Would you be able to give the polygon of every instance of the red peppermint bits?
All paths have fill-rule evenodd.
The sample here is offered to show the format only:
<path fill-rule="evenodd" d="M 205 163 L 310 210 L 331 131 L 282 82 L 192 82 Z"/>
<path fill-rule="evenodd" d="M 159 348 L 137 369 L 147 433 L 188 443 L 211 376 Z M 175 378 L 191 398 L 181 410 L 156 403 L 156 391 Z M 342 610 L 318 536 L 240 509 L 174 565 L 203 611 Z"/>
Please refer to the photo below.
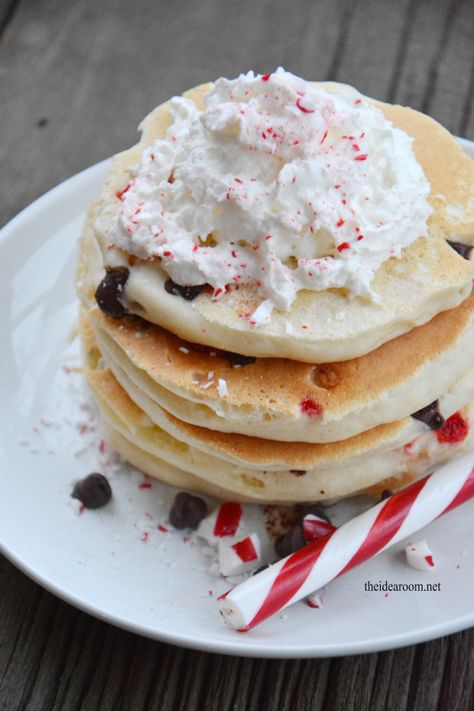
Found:
<path fill-rule="evenodd" d="M 300 97 L 296 100 L 296 106 L 304 113 L 314 113 L 315 109 L 312 104 L 308 103 L 309 104 L 304 104 L 304 103 Z"/>
<path fill-rule="evenodd" d="M 301 412 L 306 415 L 311 417 L 312 416 L 316 416 L 322 414 L 323 410 L 322 405 L 311 398 L 306 398 L 301 401 L 300 406 Z"/>
<path fill-rule="evenodd" d="M 368 157 L 368 155 L 366 154 L 362 154 L 355 156 L 354 160 L 357 161 L 365 161 Z"/>
<path fill-rule="evenodd" d="M 345 222 L 341 217 L 336 224 L 336 227 L 340 227 L 345 224 Z"/>
<path fill-rule="evenodd" d="M 219 510 L 214 527 L 214 534 L 216 537 L 231 536 L 235 535 L 239 526 L 242 514 L 242 506 L 238 503 L 232 502 L 228 502 L 222 504 Z"/>
<path fill-rule="evenodd" d="M 273 73 L 269 73 L 269 74 L 262 75 L 261 80 L 265 82 L 268 81 L 272 74 Z"/>
<path fill-rule="evenodd" d="M 428 555 L 424 557 L 427 563 L 430 567 L 435 567 L 435 564 L 432 555 Z"/>
<path fill-rule="evenodd" d="M 310 515 L 304 518 L 302 526 L 304 536 L 306 541 L 310 542 L 334 532 L 337 528 L 331 524 L 318 516 Z"/>
<path fill-rule="evenodd" d="M 257 559 L 258 555 L 251 538 L 247 537 L 242 540 L 232 545 L 232 548 L 243 562 L 250 562 Z"/>
<path fill-rule="evenodd" d="M 444 427 L 436 432 L 436 435 L 439 443 L 456 444 L 462 442 L 467 436 L 469 431 L 469 427 L 468 423 L 461 414 L 460 412 L 456 412 L 446 420 Z"/>
<path fill-rule="evenodd" d="M 123 197 L 127 191 L 131 188 L 135 181 L 131 180 L 126 184 L 122 190 L 116 192 L 116 196 L 119 200 L 123 200 Z"/>
<path fill-rule="evenodd" d="M 350 244 L 347 242 L 343 242 L 337 246 L 337 250 L 340 252 L 350 248 Z"/>

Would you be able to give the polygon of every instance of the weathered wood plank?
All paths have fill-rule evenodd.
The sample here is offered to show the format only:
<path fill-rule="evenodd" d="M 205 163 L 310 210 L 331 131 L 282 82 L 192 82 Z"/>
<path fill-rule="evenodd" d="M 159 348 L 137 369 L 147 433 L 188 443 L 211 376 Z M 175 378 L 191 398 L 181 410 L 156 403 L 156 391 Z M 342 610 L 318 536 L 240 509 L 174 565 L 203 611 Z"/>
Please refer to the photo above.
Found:
<path fill-rule="evenodd" d="M 13 18 L 19 3 L 19 0 L 2 0 L 0 3 L 0 42 L 8 28 Z"/>
<path fill-rule="evenodd" d="M 451 0 L 442 3 L 432 0 L 416 3 L 412 2 L 412 9 L 408 28 L 409 34 L 401 61 L 402 66 L 396 89 L 390 96 L 392 100 L 424 111 L 443 123 L 450 130 L 470 138 L 474 136 L 468 121 L 465 117 L 472 100 L 472 88 L 469 83 L 473 58 L 472 47 L 474 8 L 470 0 Z"/>
<path fill-rule="evenodd" d="M 474 629 L 449 637 L 447 641 L 447 650 L 445 667 L 442 682 L 442 686 L 438 705 L 439 709 L 449 708 L 458 709 L 467 709 L 472 708 L 474 697 L 474 668 L 473 655 Z"/>
<path fill-rule="evenodd" d="M 353 6 L 352 15 L 346 19 L 347 37 L 345 45 L 338 50 L 337 63 L 331 70 L 329 78 L 356 86 L 362 92 L 381 100 L 386 100 L 392 79 L 392 74 L 396 68 L 407 17 L 410 7 L 410 0 L 404 0 L 394 3 L 382 3 L 375 0 L 369 0 Z M 374 58 L 380 58 L 379 62 Z"/>
<path fill-rule="evenodd" d="M 443 639 L 438 641 L 436 645 L 431 644 L 418 646 L 416 649 L 411 676 L 407 707 L 416 711 L 429 708 L 435 708 L 438 702 L 446 658 L 447 646 L 447 640 Z"/>
<path fill-rule="evenodd" d="M 450 6 L 441 43 L 436 57 L 430 69 L 430 75 L 421 106 L 422 110 L 431 114 L 451 131 L 460 134 L 464 133 L 464 127 L 466 104 L 472 105 L 473 98 L 470 86 L 471 72 L 474 65 L 474 19 L 473 4 L 468 0 L 456 0 Z"/>
<path fill-rule="evenodd" d="M 375 710 L 383 708 L 387 711 L 396 711 L 407 708 L 407 701 L 411 682 L 411 674 L 416 648 L 412 646 L 400 650 L 385 652 L 378 655 L 377 665 L 371 697 L 370 708 Z"/>

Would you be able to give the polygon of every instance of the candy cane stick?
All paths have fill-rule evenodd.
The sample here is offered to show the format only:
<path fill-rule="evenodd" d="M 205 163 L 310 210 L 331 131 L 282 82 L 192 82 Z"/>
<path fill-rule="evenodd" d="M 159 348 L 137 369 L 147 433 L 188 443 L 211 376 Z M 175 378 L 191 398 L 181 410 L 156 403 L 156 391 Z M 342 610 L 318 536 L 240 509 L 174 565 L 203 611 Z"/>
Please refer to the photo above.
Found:
<path fill-rule="evenodd" d="M 219 609 L 226 623 L 239 631 L 246 631 L 276 613 L 319 589 L 333 579 L 403 539 L 474 496 L 474 453 L 450 462 L 433 473 L 416 482 L 343 525 L 334 532 L 309 544 L 240 584 L 219 598 Z"/>

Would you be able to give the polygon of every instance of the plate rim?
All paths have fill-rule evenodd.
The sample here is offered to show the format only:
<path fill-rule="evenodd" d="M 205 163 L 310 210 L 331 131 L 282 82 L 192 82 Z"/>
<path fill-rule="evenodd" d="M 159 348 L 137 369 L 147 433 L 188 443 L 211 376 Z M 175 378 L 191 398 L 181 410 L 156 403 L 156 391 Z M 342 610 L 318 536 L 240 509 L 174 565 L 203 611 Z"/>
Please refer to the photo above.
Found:
<path fill-rule="evenodd" d="M 35 569 L 35 566 L 26 564 L 0 541 L 0 553 L 25 575 L 56 597 L 93 617 L 126 631 L 159 641 L 194 650 L 222 654 L 228 656 L 281 659 L 329 658 L 382 652 L 426 642 L 474 627 L 474 612 L 453 622 L 446 622 L 430 628 L 420 640 L 419 630 L 380 640 L 373 641 L 333 644 L 327 647 L 303 645 L 299 647 L 293 647 L 284 652 L 270 643 L 235 643 L 225 640 L 203 640 L 202 636 L 196 640 L 183 634 L 165 632 L 126 620 L 113 613 L 105 612 L 99 608 L 82 600 L 72 592 L 55 584 Z M 242 639 L 242 635 L 238 635 L 237 639 Z"/>

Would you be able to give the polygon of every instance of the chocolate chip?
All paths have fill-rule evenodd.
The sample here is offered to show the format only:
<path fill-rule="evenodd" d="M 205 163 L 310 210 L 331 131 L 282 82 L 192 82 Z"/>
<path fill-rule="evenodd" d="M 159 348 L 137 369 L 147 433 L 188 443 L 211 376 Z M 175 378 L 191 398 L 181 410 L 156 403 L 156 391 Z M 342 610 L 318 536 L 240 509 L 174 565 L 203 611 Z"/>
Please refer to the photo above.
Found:
<path fill-rule="evenodd" d="M 96 301 L 100 309 L 108 315 L 119 318 L 125 315 L 126 311 L 125 305 L 121 300 L 124 290 L 124 288 L 129 276 L 129 271 L 127 267 L 120 266 L 118 267 L 107 267 L 106 274 L 100 283 L 95 294 Z"/>
<path fill-rule="evenodd" d="M 393 495 L 393 492 L 392 491 L 388 489 L 384 489 L 381 494 L 380 501 L 383 501 L 389 498 Z"/>
<path fill-rule="evenodd" d="M 447 240 L 447 243 L 463 258 L 469 260 L 470 256 L 473 246 L 464 244 L 460 242 L 453 241 Z"/>
<path fill-rule="evenodd" d="M 435 401 L 411 415 L 415 419 L 421 421 L 427 425 L 433 430 L 439 430 L 444 426 L 445 420 L 439 410 L 439 403 L 437 399 Z"/>
<path fill-rule="evenodd" d="M 256 357 L 243 355 L 223 350 L 212 346 L 208 346 L 187 341 L 183 341 L 182 345 L 194 351 L 210 354 L 212 352 L 215 356 L 224 358 L 233 365 L 237 365 L 244 366 L 256 362 Z"/>
<path fill-rule="evenodd" d="M 290 470 L 290 473 L 298 477 L 303 476 L 306 474 L 306 470 Z"/>
<path fill-rule="evenodd" d="M 206 284 L 202 284 L 193 286 L 188 286 L 180 285 L 176 283 L 169 278 L 164 285 L 165 290 L 169 293 L 173 295 L 178 295 L 187 300 L 193 300 L 202 293 L 206 286 Z"/>
<path fill-rule="evenodd" d="M 307 543 L 304 536 L 302 527 L 298 525 L 295 525 L 290 528 L 288 532 L 278 537 L 274 544 L 275 551 L 280 558 L 284 558 L 299 549 L 305 546 Z"/>
<path fill-rule="evenodd" d="M 169 514 L 170 523 L 177 529 L 183 529 L 185 528 L 196 529 L 202 520 L 208 514 L 208 507 L 205 501 L 199 497 L 194 496 L 185 492 L 179 492 L 176 496 L 172 507 Z"/>
<path fill-rule="evenodd" d="M 112 499 L 112 491 L 109 482 L 106 477 L 99 473 L 92 473 L 76 483 L 74 486 L 71 496 L 79 500 L 86 509 L 97 509 L 106 505 Z"/>
<path fill-rule="evenodd" d="M 231 352 L 225 352 L 225 356 L 228 361 L 233 365 L 238 365 L 243 366 L 257 362 L 256 361 L 256 357 L 248 356 L 243 355 Z"/>

